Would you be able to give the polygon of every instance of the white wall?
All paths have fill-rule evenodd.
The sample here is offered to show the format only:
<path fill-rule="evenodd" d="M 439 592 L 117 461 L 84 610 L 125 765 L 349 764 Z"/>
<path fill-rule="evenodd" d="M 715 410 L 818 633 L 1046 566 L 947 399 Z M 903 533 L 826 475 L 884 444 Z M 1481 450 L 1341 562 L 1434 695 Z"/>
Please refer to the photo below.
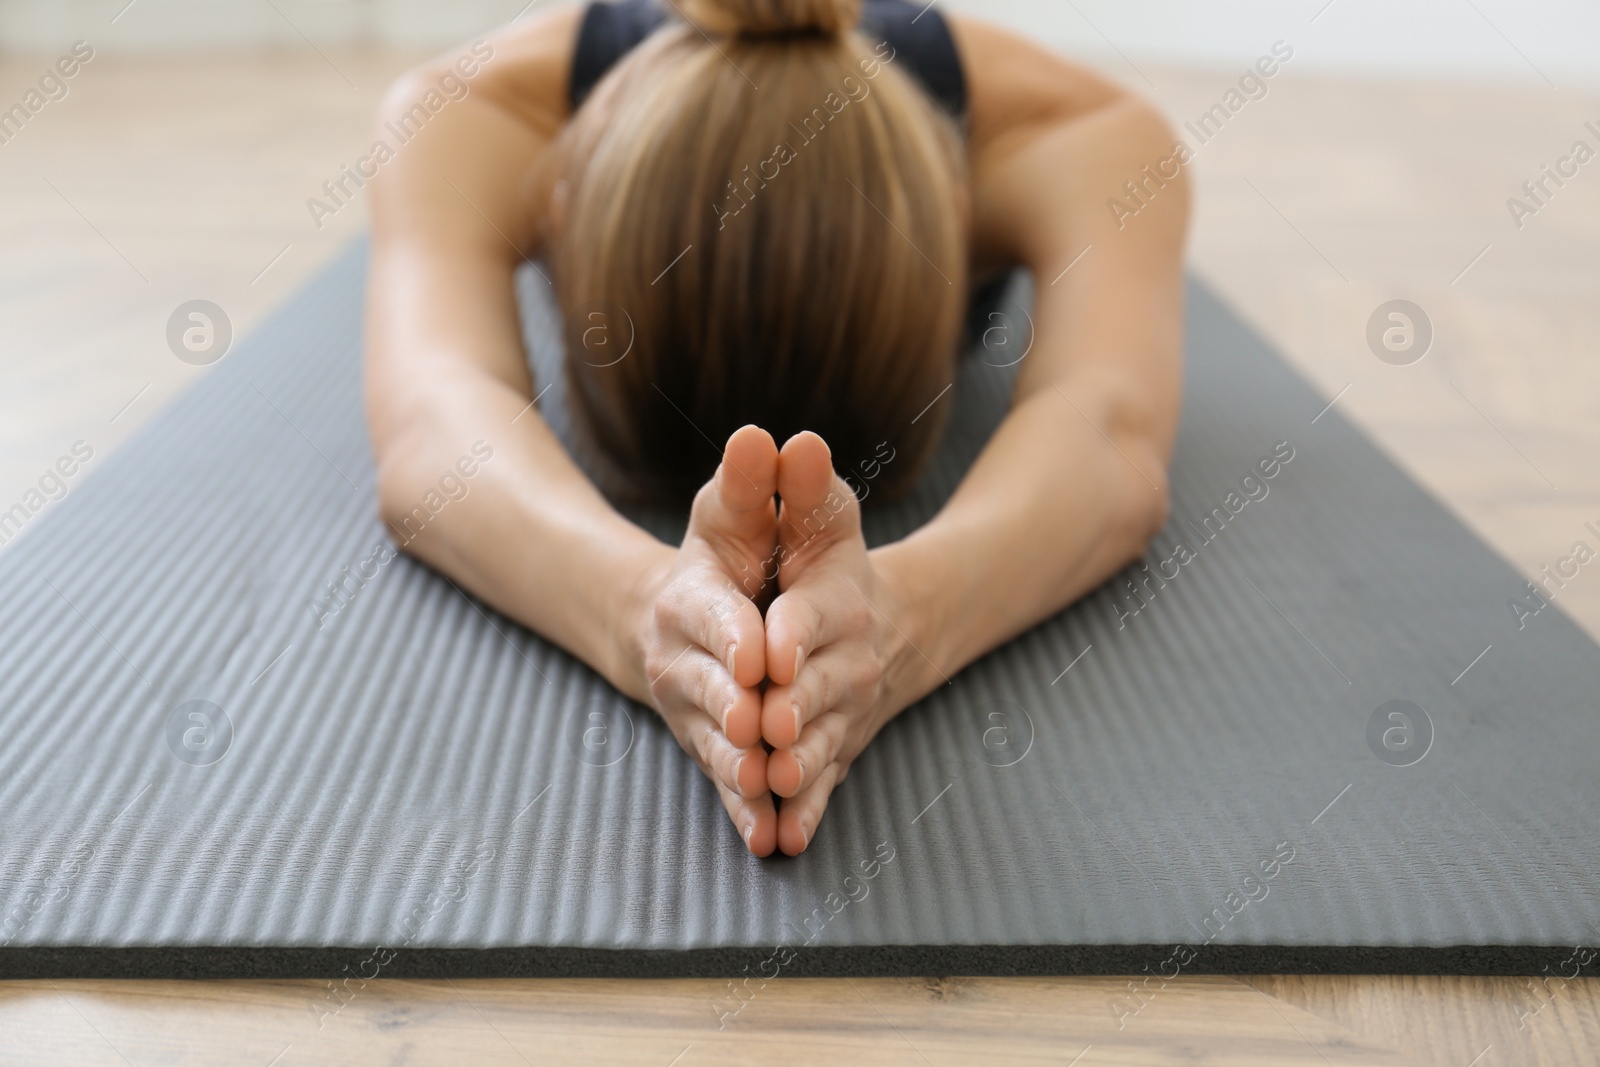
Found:
<path fill-rule="evenodd" d="M 169 52 L 222 47 L 306 46 L 307 39 L 318 47 L 369 43 L 444 47 L 515 16 L 528 5 L 528 0 L 131 0 L 25 0 L 0 0 L 0 47 L 10 51 L 52 52 L 81 37 L 101 52 Z M 535 0 L 535 6 L 559 1 Z"/>
<path fill-rule="evenodd" d="M 1560 85 L 1600 85 L 1600 2 L 1593 0 L 1138 0 L 940 0 L 951 8 L 1011 24 L 1048 43 L 1101 58 L 1136 79 L 1118 55 L 1208 65 L 1247 64 L 1280 37 L 1295 46 L 1298 70 L 1368 71 L 1391 76 L 1484 78 L 1539 82 L 1546 77 Z M 278 45 L 329 47 L 364 42 L 442 47 L 512 17 L 530 5 L 526 0 L 132 0 L 16 0 L 0 0 L 0 49 L 51 52 L 81 36 L 102 51 L 179 51 L 196 48 Z M 534 8 L 567 0 L 534 0 Z"/>
<path fill-rule="evenodd" d="M 1029 28 L 1038 39 L 1073 50 L 1099 51 L 1118 59 L 1112 45 L 1136 61 L 1141 57 L 1224 65 L 1248 63 L 1280 37 L 1294 46 L 1296 67 L 1421 77 L 1452 76 L 1542 82 L 1545 76 L 1559 85 L 1600 85 L 1600 3 L 1595 0 L 1332 0 L 1169 0 L 944 0 L 950 8 Z"/>

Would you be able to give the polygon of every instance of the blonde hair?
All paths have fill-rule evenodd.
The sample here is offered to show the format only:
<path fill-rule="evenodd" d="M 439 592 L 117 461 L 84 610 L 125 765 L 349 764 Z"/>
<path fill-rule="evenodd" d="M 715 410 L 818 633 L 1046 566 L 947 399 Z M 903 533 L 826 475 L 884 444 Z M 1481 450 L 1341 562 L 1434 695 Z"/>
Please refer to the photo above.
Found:
<path fill-rule="evenodd" d="M 654 493 L 691 490 L 715 469 L 719 445 L 738 426 L 755 422 L 780 441 L 807 428 L 827 439 L 842 474 L 882 458 L 881 442 L 894 450 L 873 488 L 889 495 L 908 488 L 938 442 L 947 405 L 928 406 L 952 380 L 967 298 L 963 152 L 956 126 L 894 61 L 893 49 L 855 33 L 860 0 L 674 0 L 682 19 L 660 30 L 614 67 L 570 121 L 552 157 L 565 200 L 551 250 L 578 421 L 638 486 Z"/>

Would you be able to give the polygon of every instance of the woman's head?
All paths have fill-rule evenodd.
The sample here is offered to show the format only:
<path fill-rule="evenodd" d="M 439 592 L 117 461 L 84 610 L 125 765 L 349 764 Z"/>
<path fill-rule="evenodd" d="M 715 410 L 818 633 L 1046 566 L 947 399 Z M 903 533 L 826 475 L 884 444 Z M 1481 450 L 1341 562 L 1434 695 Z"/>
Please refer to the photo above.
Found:
<path fill-rule="evenodd" d="M 740 425 L 755 422 L 779 440 L 807 428 L 825 437 L 843 474 L 883 456 L 882 441 L 896 450 L 872 489 L 890 492 L 906 487 L 937 441 L 943 407 L 924 410 L 951 381 L 966 300 L 965 175 L 955 126 L 896 64 L 893 51 L 854 32 L 859 0 L 675 0 L 688 22 L 665 27 L 618 65 L 576 114 L 556 153 L 561 202 L 553 256 L 573 389 L 582 422 L 607 453 L 651 491 L 689 489 L 706 478 L 719 460 L 714 446 Z"/>

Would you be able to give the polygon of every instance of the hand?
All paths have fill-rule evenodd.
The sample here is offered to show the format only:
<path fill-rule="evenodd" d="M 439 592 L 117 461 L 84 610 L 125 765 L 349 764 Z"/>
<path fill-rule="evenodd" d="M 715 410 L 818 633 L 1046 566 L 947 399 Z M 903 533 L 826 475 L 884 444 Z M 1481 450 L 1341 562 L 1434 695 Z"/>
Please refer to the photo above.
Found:
<path fill-rule="evenodd" d="M 777 447 L 768 433 L 747 425 L 730 438 L 717 474 L 696 496 L 683 545 L 675 550 L 662 546 L 662 554 L 646 566 L 635 596 L 622 610 L 626 691 L 652 705 L 717 789 L 730 818 L 753 854 L 769 856 L 777 845 L 777 818 L 767 779 L 767 753 L 761 742 L 761 685 L 767 674 L 764 622 L 755 601 L 763 591 L 759 575 L 769 571 L 776 544 Z"/>
<path fill-rule="evenodd" d="M 778 458 L 777 481 L 783 507 L 778 519 L 779 594 L 766 612 L 766 667 L 770 682 L 762 704 L 761 734 L 774 749 L 765 763 L 770 790 L 784 799 L 777 816 L 777 845 L 790 856 L 804 851 L 815 834 L 831 794 L 855 760 L 886 723 L 917 696 L 912 678 L 925 663 L 891 620 L 906 601 L 896 581 L 868 553 L 861 529 L 860 505 L 851 489 L 834 473 L 829 448 L 817 434 L 806 432 L 789 439 Z"/>

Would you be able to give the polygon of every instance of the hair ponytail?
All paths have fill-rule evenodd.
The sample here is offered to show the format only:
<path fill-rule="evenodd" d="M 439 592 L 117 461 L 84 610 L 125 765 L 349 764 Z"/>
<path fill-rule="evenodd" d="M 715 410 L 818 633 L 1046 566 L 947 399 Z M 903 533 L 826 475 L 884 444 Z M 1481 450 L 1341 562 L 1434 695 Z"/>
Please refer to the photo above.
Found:
<path fill-rule="evenodd" d="M 855 27 L 862 11 L 860 0 L 677 0 L 677 7 L 689 21 L 710 34 L 751 38 L 812 34 L 837 38 Z"/>

